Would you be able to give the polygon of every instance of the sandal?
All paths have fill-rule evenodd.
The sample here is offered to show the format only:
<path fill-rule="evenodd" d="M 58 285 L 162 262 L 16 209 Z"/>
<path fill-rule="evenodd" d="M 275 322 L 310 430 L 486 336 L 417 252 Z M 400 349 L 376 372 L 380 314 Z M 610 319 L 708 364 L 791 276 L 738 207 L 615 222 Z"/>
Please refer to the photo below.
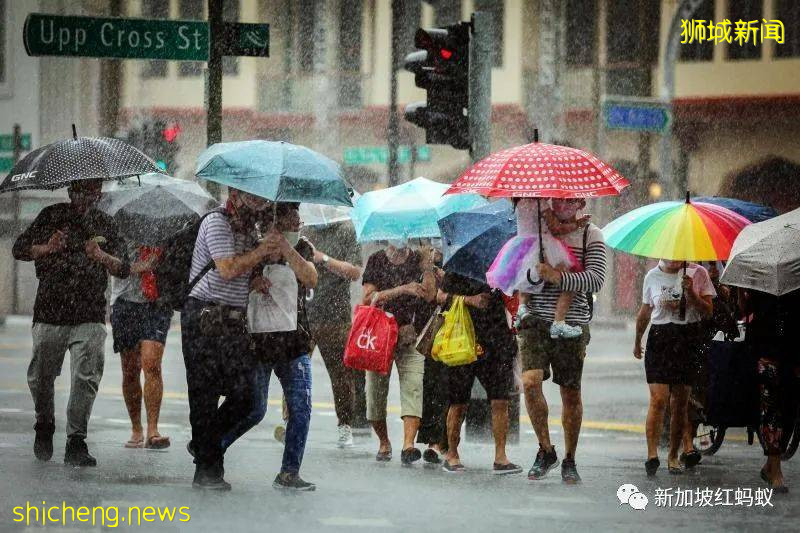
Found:
<path fill-rule="evenodd" d="M 660 466 L 660 461 L 658 457 L 654 457 L 648 459 L 644 464 L 646 471 L 647 477 L 651 477 L 655 476 L 657 471 Z"/>
<path fill-rule="evenodd" d="M 392 452 L 393 451 L 389 450 L 384 452 L 379 451 L 376 455 L 376 461 L 381 462 L 386 462 L 391 461 L 392 457 Z"/>
<path fill-rule="evenodd" d="M 169 437 L 157 435 L 155 435 L 148 438 L 144 446 L 145 448 L 149 449 L 158 450 L 165 449 L 169 447 L 171 443 Z"/>
<path fill-rule="evenodd" d="M 427 448 L 424 452 L 422 456 L 423 460 L 427 463 L 432 464 L 440 464 L 442 461 L 439 454 L 435 450 L 431 448 Z"/>
<path fill-rule="evenodd" d="M 133 449 L 143 448 L 144 446 L 144 440 L 142 437 L 141 439 L 135 440 L 131 439 L 124 443 L 124 448 Z"/>

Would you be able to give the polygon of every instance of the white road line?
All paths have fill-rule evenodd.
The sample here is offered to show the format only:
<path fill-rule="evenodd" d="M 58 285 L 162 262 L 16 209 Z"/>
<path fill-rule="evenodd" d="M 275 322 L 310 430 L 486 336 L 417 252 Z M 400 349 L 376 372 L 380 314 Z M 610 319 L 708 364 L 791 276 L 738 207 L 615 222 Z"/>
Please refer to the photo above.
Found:
<path fill-rule="evenodd" d="M 15 408 L 0 408 L 0 413 L 21 413 L 25 412 L 21 409 Z"/>
<path fill-rule="evenodd" d="M 395 527 L 388 519 L 382 518 L 367 518 L 345 517 L 330 517 L 318 519 L 320 523 L 327 526 L 361 527 L 370 528 L 391 528 Z"/>

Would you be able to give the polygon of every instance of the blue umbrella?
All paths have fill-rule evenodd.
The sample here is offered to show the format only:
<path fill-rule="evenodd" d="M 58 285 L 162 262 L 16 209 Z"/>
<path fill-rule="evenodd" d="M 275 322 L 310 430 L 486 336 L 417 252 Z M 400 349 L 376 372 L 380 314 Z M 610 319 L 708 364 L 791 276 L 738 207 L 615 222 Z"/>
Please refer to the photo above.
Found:
<path fill-rule="evenodd" d="M 462 212 L 453 213 L 438 221 L 442 236 L 443 265 L 445 271 L 452 272 L 486 283 L 486 273 L 502 246 L 517 233 L 516 218 L 510 200 L 504 199 Z"/>
<path fill-rule="evenodd" d="M 308 148 L 284 142 L 254 140 L 240 142 L 216 143 L 199 155 L 196 173 L 198 177 L 231 187 L 277 202 L 296 202 L 351 206 L 351 191 L 343 179 L 338 163 Z"/>
<path fill-rule="evenodd" d="M 450 185 L 436 182 L 420 177 L 408 182 L 389 188 L 368 192 L 362 195 L 356 203 L 352 216 L 359 242 L 396 239 L 423 238 L 440 237 L 438 220 L 454 212 L 463 211 L 487 203 L 485 199 L 475 194 L 455 194 L 443 195 Z"/>
<path fill-rule="evenodd" d="M 771 207 L 733 198 L 719 197 L 715 196 L 694 197 L 692 201 L 712 204 L 726 208 L 740 215 L 754 223 L 761 222 L 775 217 L 779 214 Z"/>

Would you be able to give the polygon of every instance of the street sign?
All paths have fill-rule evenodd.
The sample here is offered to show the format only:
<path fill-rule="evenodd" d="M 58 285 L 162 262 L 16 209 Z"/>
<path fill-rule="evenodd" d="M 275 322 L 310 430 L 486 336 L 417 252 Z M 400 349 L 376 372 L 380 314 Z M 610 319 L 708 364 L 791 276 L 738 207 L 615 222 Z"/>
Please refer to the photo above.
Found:
<path fill-rule="evenodd" d="M 14 139 L 13 135 L 9 134 L 2 134 L 0 137 L 0 152 L 13 152 L 14 148 Z M 27 151 L 31 149 L 31 133 L 26 133 L 21 135 L 21 151 Z"/>
<path fill-rule="evenodd" d="M 209 25 L 203 21 L 155 20 L 124 18 L 104 18 L 73 16 L 62 16 L 33 13 L 27 16 L 23 30 L 25 50 L 29 56 L 57 56 L 108 57 L 128 59 L 158 59 L 207 61 L 209 48 Z"/>
<path fill-rule="evenodd" d="M 666 104 L 653 100 L 607 101 L 603 107 L 603 112 L 606 128 L 646 132 L 662 133 L 670 123 L 671 115 L 669 108 Z"/>
<path fill-rule="evenodd" d="M 345 165 L 356 165 L 385 164 L 389 158 L 388 147 L 357 147 L 345 148 L 343 155 L 343 161 Z M 411 147 L 404 145 L 398 146 L 397 159 L 399 164 L 404 164 L 411 161 Z M 431 160 L 430 146 L 420 146 L 416 148 L 416 161 L 421 162 L 426 162 Z"/>
<path fill-rule="evenodd" d="M 236 56 L 269 57 L 269 24 L 239 23 L 224 23 L 224 34 L 223 55 Z"/>

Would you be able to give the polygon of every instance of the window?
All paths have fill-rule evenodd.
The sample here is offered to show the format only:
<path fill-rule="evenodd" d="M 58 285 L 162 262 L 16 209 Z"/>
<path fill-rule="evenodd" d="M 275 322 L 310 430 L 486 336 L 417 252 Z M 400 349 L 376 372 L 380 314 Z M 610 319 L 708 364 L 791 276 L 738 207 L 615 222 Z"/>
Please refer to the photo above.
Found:
<path fill-rule="evenodd" d="M 313 71 L 314 55 L 314 50 L 315 44 L 314 39 L 315 17 L 316 19 L 315 6 L 316 2 L 313 0 L 299 0 L 297 3 L 297 59 L 300 72 L 309 73 Z"/>
<path fill-rule="evenodd" d="M 713 52 L 714 44 L 713 40 L 708 40 L 708 34 L 706 34 L 706 39 L 701 42 L 695 41 L 691 43 L 679 44 L 679 59 L 683 61 L 709 61 L 713 59 Z M 692 18 L 693 20 L 704 21 L 704 25 L 707 28 L 711 21 L 718 22 L 714 20 L 714 0 L 705 0 L 696 11 Z"/>
<path fill-rule="evenodd" d="M 6 4 L 5 0 L 0 0 L 0 84 L 6 83 L 7 79 L 6 71 L 7 67 L 7 61 L 6 54 L 7 56 L 6 37 L 7 28 L 6 13 Z"/>
<path fill-rule="evenodd" d="M 762 51 L 760 30 L 763 16 L 763 0 L 737 0 L 728 2 L 728 17 L 731 22 L 731 36 L 735 39 L 736 36 L 734 28 L 736 24 L 739 20 L 746 22 L 753 21 L 757 21 L 757 30 L 755 34 L 755 40 L 753 34 L 748 35 L 749 39 L 747 43 L 742 42 L 741 46 L 737 40 L 727 45 L 727 54 L 729 59 L 761 59 L 761 49 Z"/>
<path fill-rule="evenodd" d="M 225 0 L 223 4 L 223 20 L 226 22 L 239 22 L 240 16 L 240 0 Z M 239 71 L 239 57 L 235 56 L 223 56 L 223 62 L 222 66 L 224 75 L 237 76 Z"/>
<path fill-rule="evenodd" d="M 658 60 L 660 8 L 660 0 L 616 0 L 608 3 L 608 24 L 607 37 L 608 59 L 609 64 L 620 63 L 635 63 L 641 65 L 652 65 Z"/>
<path fill-rule="evenodd" d="M 492 65 L 497 68 L 502 67 L 503 63 L 504 29 L 504 0 L 475 0 L 474 5 L 475 11 L 484 11 L 492 14 L 492 28 L 490 32 L 492 36 Z"/>
<path fill-rule="evenodd" d="M 800 3 L 796 0 L 773 0 L 774 10 L 774 19 L 780 20 L 783 24 L 785 29 L 785 40 L 783 44 L 774 43 L 775 57 L 796 57 L 800 56 Z"/>
<path fill-rule="evenodd" d="M 204 0 L 179 0 L 179 18 L 183 20 L 202 20 L 204 17 Z M 179 63 L 179 75 L 182 77 L 201 76 L 203 69 L 203 63 L 194 61 L 183 61 Z"/>
<path fill-rule="evenodd" d="M 597 14 L 597 0 L 567 0 L 566 15 L 566 64 L 580 66 L 593 65 L 596 48 Z"/>
<path fill-rule="evenodd" d="M 434 4 L 435 10 L 435 27 L 443 27 L 461 21 L 461 4 L 460 0 L 439 0 Z"/>
<path fill-rule="evenodd" d="M 360 107 L 361 103 L 361 30 L 363 18 L 363 0 L 340 0 L 339 9 L 339 39 L 338 56 L 340 72 L 340 79 L 338 95 L 340 107 L 347 108 Z"/>
<path fill-rule="evenodd" d="M 157 19 L 169 19 L 169 3 L 162 0 L 143 0 L 142 5 L 142 15 L 144 18 Z M 168 68 L 168 64 L 166 60 L 149 60 L 145 62 L 142 71 L 142 77 L 147 78 L 162 78 L 167 76 Z"/>

